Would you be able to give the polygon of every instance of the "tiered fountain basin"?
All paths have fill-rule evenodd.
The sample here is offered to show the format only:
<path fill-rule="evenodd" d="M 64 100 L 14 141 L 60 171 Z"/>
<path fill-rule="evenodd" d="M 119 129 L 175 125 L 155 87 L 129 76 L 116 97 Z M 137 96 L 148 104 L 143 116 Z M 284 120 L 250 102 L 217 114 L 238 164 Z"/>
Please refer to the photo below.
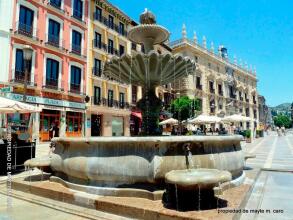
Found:
<path fill-rule="evenodd" d="M 92 186 L 115 187 L 124 187 L 139 184 L 160 185 L 164 183 L 166 173 L 175 170 L 186 170 L 185 147 L 188 143 L 192 157 L 192 162 L 195 168 L 205 168 L 229 171 L 232 175 L 232 181 L 237 181 L 241 183 L 243 179 L 244 156 L 240 144 L 241 136 L 162 136 L 160 137 L 125 137 L 65 138 L 54 138 L 53 141 L 56 145 L 54 153 L 50 159 L 50 167 L 54 175 L 70 183 Z M 31 168 L 38 158 L 25 164 Z"/>

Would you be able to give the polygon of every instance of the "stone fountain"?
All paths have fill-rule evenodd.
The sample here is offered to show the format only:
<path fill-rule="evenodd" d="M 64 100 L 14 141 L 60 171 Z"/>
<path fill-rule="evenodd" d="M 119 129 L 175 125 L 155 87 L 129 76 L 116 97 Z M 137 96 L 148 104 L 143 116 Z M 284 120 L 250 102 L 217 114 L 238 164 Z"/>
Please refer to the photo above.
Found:
<path fill-rule="evenodd" d="M 161 108 L 161 100 L 156 96 L 155 91 L 156 87 L 160 85 L 165 85 L 174 82 L 175 79 L 179 79 L 195 71 L 195 66 L 192 60 L 179 55 L 177 56 L 173 56 L 169 54 L 160 54 L 154 50 L 154 45 L 164 43 L 169 37 L 169 32 L 163 27 L 156 24 L 155 16 L 150 12 L 146 10 L 140 17 L 141 25 L 136 26 L 131 29 L 128 34 L 128 38 L 134 43 L 143 45 L 146 53 L 138 53 L 132 56 L 130 55 L 125 55 L 120 58 L 116 57 L 112 58 L 105 66 L 104 71 L 105 75 L 115 79 L 124 83 L 141 86 L 144 88 L 143 98 L 138 102 L 137 106 L 142 112 L 143 121 L 142 128 L 142 133 L 145 135 L 158 135 L 158 121 Z"/>
<path fill-rule="evenodd" d="M 192 74 L 195 69 L 194 63 L 188 58 L 179 55 L 161 54 L 154 51 L 154 45 L 162 43 L 169 38 L 169 32 L 163 27 L 156 24 L 155 16 L 150 12 L 146 10 L 140 17 L 141 24 L 129 30 L 129 39 L 136 43 L 144 45 L 145 53 L 139 52 L 132 56 L 124 54 L 121 58 L 115 57 L 105 64 L 104 74 L 121 82 L 142 86 L 144 90 L 143 98 L 137 103 L 142 112 L 143 118 L 143 133 L 147 136 L 135 137 L 100 137 L 78 138 L 54 138 L 55 150 L 51 157 L 44 160 L 33 159 L 26 162 L 26 167 L 38 167 L 44 169 L 51 169 L 52 176 L 50 180 L 60 182 L 67 186 L 72 188 L 102 195 L 131 196 L 155 199 L 161 198 L 162 194 L 155 194 L 164 188 L 166 183 L 184 188 L 200 187 L 210 189 L 225 181 L 229 181 L 231 186 L 239 184 L 244 180 L 243 168 L 244 164 L 244 157 L 240 144 L 241 136 L 158 136 L 157 130 L 161 103 L 155 93 L 155 88 L 160 85 L 164 85 L 173 82 L 188 74 Z M 194 164 L 198 169 L 186 169 L 187 164 Z M 188 146 L 188 160 L 186 160 L 186 146 Z"/>

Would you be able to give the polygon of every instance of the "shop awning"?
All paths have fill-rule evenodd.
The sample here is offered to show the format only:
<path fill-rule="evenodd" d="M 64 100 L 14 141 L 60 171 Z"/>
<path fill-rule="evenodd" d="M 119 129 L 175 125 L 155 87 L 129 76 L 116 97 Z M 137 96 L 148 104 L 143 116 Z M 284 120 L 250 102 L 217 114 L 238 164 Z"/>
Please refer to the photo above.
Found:
<path fill-rule="evenodd" d="M 15 112 L 22 113 L 27 113 L 40 112 L 42 109 L 38 107 L 36 107 L 32 105 L 17 101 L 3 97 L 0 97 L 0 113 L 17 113 Z"/>
<path fill-rule="evenodd" d="M 131 116 L 132 115 L 140 119 L 142 119 L 142 114 L 139 112 L 131 112 Z"/>

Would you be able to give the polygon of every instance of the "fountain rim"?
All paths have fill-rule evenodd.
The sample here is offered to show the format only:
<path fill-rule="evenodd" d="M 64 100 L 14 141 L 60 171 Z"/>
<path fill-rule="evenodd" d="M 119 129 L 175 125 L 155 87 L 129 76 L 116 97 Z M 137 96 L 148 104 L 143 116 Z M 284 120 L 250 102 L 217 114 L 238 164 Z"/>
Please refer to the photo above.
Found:
<path fill-rule="evenodd" d="M 124 136 L 118 137 L 83 137 L 79 138 L 73 137 L 58 137 L 52 139 L 52 142 L 70 142 L 74 143 L 87 142 L 113 143 L 122 143 L 120 142 L 129 143 L 138 143 L 142 142 L 151 143 L 167 143 L 174 142 L 178 143 L 183 142 L 181 143 L 190 142 L 213 142 L 220 141 L 218 142 L 233 141 L 240 141 L 244 138 L 240 135 L 228 135 L 226 136 L 152 136 L 146 137 L 148 136 L 136 137 L 128 137 Z"/>
<path fill-rule="evenodd" d="M 164 27 L 160 25 L 154 24 L 141 24 L 136 26 L 135 26 L 131 28 L 128 32 L 128 37 L 132 42 L 140 44 L 144 43 L 144 41 L 136 41 L 138 40 L 133 37 L 133 34 L 137 34 L 134 32 L 140 32 L 145 31 L 149 29 L 153 29 L 155 31 L 159 31 L 164 35 L 160 40 L 156 40 L 154 43 L 154 45 L 157 44 L 159 44 L 166 41 L 169 37 L 171 33 Z"/>

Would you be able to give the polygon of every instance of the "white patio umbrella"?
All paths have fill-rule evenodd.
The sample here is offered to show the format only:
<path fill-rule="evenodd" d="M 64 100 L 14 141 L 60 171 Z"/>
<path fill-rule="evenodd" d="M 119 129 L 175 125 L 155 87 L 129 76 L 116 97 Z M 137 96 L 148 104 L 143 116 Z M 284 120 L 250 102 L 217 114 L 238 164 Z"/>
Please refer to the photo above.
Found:
<path fill-rule="evenodd" d="M 227 116 L 222 119 L 222 122 L 225 123 L 233 123 L 231 122 L 235 123 L 242 122 L 247 122 L 251 121 L 251 118 L 236 114 L 228 116 Z"/>
<path fill-rule="evenodd" d="M 169 119 L 163 121 L 158 124 L 160 125 L 164 125 L 168 124 L 173 125 L 177 125 L 178 124 L 178 120 L 177 120 L 173 118 L 169 118 Z"/>
<path fill-rule="evenodd" d="M 41 108 L 36 107 L 32 105 L 24 103 L 10 99 L 4 97 L 0 97 L 0 113 L 5 113 L 3 114 L 12 113 L 29 113 L 40 112 L 41 110 Z"/>
<path fill-rule="evenodd" d="M 220 118 L 216 116 L 202 115 L 200 115 L 194 119 L 188 121 L 189 123 L 198 124 L 210 124 L 217 123 L 221 122 L 221 118 Z"/>

